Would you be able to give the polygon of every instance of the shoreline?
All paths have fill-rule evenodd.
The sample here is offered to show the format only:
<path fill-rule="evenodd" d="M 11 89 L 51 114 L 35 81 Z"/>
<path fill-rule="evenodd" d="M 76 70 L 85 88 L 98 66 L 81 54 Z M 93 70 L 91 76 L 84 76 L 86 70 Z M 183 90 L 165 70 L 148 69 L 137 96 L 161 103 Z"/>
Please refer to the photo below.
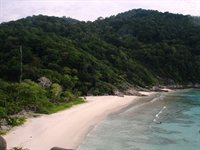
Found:
<path fill-rule="evenodd" d="M 93 127 L 97 125 L 106 118 L 109 114 L 114 113 L 126 107 L 131 104 L 133 104 L 139 100 L 140 96 L 126 96 L 122 97 L 116 96 L 87 96 L 86 99 L 86 103 L 81 104 L 54 114 L 48 115 L 43 115 L 37 118 L 28 118 L 24 125 L 15 127 L 5 135 L 3 137 L 7 140 L 8 149 L 15 147 L 27 148 L 31 150 L 49 150 L 53 147 L 59 147 L 69 149 L 76 149 L 87 134 Z M 157 93 L 155 92 L 140 92 L 147 96 Z"/>

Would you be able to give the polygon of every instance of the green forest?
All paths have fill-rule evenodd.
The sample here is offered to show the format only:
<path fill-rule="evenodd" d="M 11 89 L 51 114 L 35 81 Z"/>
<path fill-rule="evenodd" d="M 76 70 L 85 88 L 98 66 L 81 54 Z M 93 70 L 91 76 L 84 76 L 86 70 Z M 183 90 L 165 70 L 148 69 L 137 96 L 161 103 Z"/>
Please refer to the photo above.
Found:
<path fill-rule="evenodd" d="M 23 110 L 29 110 L 42 113 L 48 113 L 56 111 L 55 109 L 62 109 L 62 107 L 83 102 L 77 97 L 88 95 L 94 95 L 113 94 L 113 90 L 117 89 L 122 91 L 129 87 L 138 87 L 149 88 L 156 85 L 200 83 L 200 18 L 187 15 L 175 14 L 167 12 L 163 13 L 151 10 L 135 9 L 106 18 L 99 17 L 96 21 L 90 21 L 86 22 L 64 17 L 60 18 L 40 15 L 0 24 L 0 118 L 7 118 L 8 115 L 16 114 Z M 20 46 L 22 46 L 22 73 L 21 72 L 21 59 Z M 20 76 L 23 78 L 20 83 Z"/>

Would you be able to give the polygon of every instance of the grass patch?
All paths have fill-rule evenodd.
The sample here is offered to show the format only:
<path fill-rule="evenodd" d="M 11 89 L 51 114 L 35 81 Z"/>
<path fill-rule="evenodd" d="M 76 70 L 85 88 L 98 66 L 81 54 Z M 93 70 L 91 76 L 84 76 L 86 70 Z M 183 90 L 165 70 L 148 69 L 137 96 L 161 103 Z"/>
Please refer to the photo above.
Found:
<path fill-rule="evenodd" d="M 8 125 L 7 124 L 7 129 L 3 129 L 1 130 L 0 128 L 0 135 L 4 135 L 13 127 L 21 125 L 25 123 L 26 119 L 25 117 L 21 116 L 10 116 L 6 118 L 7 123 Z"/>
<path fill-rule="evenodd" d="M 0 129 L 0 135 L 4 135 L 8 132 L 6 131 L 1 131 Z"/>
<path fill-rule="evenodd" d="M 68 102 L 55 104 L 51 105 L 51 107 L 45 109 L 47 110 L 45 112 L 48 114 L 56 113 L 56 112 L 64 110 L 71 107 L 75 105 L 81 104 L 85 102 L 84 99 L 80 98 L 75 98 L 77 99 L 74 99 Z M 21 125 L 25 123 L 26 119 L 25 117 L 21 116 L 10 116 L 6 118 L 6 120 L 9 126 L 10 125 L 12 127 Z M 8 132 L 6 131 L 0 130 L 0 135 L 4 135 Z M 14 149 L 17 150 L 19 149 Z"/>
<path fill-rule="evenodd" d="M 12 127 L 17 126 L 24 124 L 25 120 L 26 121 L 25 117 L 7 117 L 6 120 L 9 126 L 10 124 Z"/>
<path fill-rule="evenodd" d="M 75 105 L 81 104 L 85 102 L 82 98 L 77 98 L 69 102 L 56 104 L 52 106 L 52 107 L 48 109 L 48 113 L 50 114 L 55 113 L 59 111 L 61 111 L 65 109 L 69 108 Z"/>

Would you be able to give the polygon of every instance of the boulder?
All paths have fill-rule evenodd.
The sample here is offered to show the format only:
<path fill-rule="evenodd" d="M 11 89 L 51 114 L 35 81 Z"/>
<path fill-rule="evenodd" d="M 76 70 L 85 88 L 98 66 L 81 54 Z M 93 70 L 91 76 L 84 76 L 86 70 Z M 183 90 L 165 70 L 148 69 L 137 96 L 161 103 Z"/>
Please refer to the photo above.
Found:
<path fill-rule="evenodd" d="M 168 92 L 168 90 L 162 89 L 164 87 L 160 86 L 153 86 L 152 89 L 152 91 L 159 92 Z"/>
<path fill-rule="evenodd" d="M 162 91 L 159 86 L 153 86 L 151 90 L 157 92 L 161 92 Z"/>
<path fill-rule="evenodd" d="M 4 138 L 0 136 L 0 150 L 6 150 L 7 146 L 6 142 Z"/>
<path fill-rule="evenodd" d="M 116 89 L 113 91 L 114 95 L 121 97 L 124 97 L 124 94 L 117 89 Z"/>
<path fill-rule="evenodd" d="M 196 88 L 200 88 L 200 84 L 199 83 L 195 83 L 194 87 Z"/>
<path fill-rule="evenodd" d="M 129 88 L 131 89 L 128 89 L 125 91 L 124 92 L 125 95 L 129 95 L 138 96 L 144 96 L 144 95 L 140 93 L 136 90 L 133 88 Z"/>
<path fill-rule="evenodd" d="M 7 121 L 5 120 L 7 119 L 0 119 L 0 126 L 4 126 L 8 125 Z"/>
<path fill-rule="evenodd" d="M 42 77 L 38 79 L 40 85 L 44 88 L 49 88 L 52 84 L 52 82 L 46 77 Z"/>
<path fill-rule="evenodd" d="M 7 125 L 2 125 L 0 128 L 1 131 L 5 131 L 5 132 L 11 129 L 11 126 Z"/>

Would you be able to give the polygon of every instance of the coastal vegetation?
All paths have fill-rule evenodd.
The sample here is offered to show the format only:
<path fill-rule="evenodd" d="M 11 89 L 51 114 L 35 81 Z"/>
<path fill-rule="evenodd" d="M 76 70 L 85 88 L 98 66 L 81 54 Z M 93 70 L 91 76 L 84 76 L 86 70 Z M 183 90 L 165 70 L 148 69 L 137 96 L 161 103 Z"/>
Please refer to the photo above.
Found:
<path fill-rule="evenodd" d="M 4 118 L 9 122 L 11 116 L 15 115 L 22 111 L 31 111 L 41 113 L 51 113 L 84 101 L 78 97 L 84 95 L 92 95 L 113 94 L 116 89 L 120 91 L 126 90 L 129 87 L 138 87 L 149 88 L 157 84 L 186 84 L 190 83 L 194 84 L 200 82 L 200 21 L 198 17 L 186 16 L 180 14 L 162 13 L 150 10 L 137 9 L 106 18 L 99 18 L 93 22 L 85 22 L 65 17 L 59 18 L 40 15 L 0 24 L 0 118 Z M 21 56 L 23 56 L 22 63 L 22 73 L 21 70 Z M 22 55 L 19 50 L 20 46 L 22 46 Z M 11 121 L 12 125 L 17 121 Z M 19 80 L 22 76 L 22 81 Z"/>

